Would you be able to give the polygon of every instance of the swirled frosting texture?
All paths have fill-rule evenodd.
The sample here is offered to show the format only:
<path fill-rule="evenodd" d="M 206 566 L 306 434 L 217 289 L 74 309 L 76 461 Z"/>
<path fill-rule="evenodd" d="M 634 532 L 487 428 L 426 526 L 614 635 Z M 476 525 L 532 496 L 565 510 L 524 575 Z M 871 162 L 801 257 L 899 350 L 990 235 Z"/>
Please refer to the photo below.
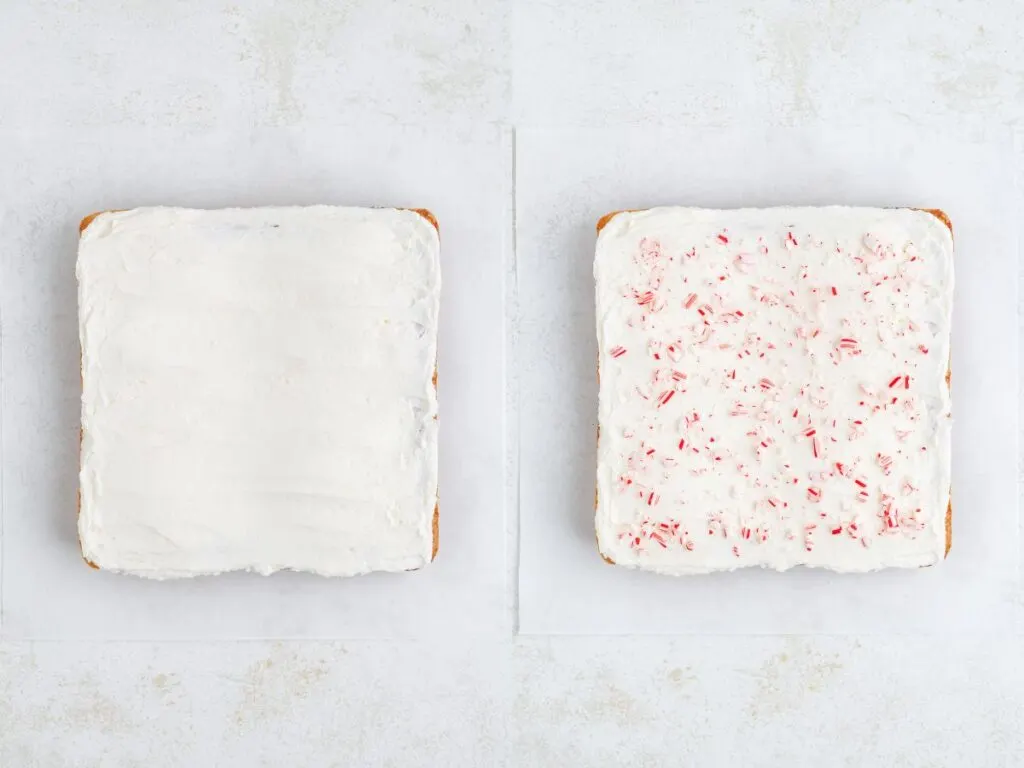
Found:
<path fill-rule="evenodd" d="M 77 266 L 83 379 L 79 535 L 85 558 L 102 568 L 159 579 L 246 569 L 265 574 L 289 568 L 332 576 L 417 569 L 431 560 L 437 484 L 437 400 L 433 384 L 440 285 L 439 242 L 435 227 L 415 211 L 320 206 L 213 210 L 148 208 L 99 215 L 82 233 Z"/>
<path fill-rule="evenodd" d="M 669 207 L 615 215 L 599 233 L 595 264 L 600 386 L 596 527 L 601 553 L 618 564 L 677 575 L 757 565 L 782 570 L 801 564 L 846 571 L 931 565 L 944 558 L 950 483 L 950 401 L 947 381 L 953 284 L 952 237 L 946 224 L 928 211 L 832 207 L 722 211 Z"/>

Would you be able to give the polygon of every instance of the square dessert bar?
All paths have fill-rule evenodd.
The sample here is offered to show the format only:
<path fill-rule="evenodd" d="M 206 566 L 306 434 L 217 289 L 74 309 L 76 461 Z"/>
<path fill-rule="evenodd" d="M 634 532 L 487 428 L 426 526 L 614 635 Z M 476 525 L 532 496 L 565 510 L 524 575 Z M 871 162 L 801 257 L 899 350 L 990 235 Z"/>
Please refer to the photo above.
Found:
<path fill-rule="evenodd" d="M 616 564 L 674 575 L 759 566 L 783 570 L 799 564 L 846 571 L 934 565 L 946 556 L 950 538 L 950 334 L 953 285 L 953 243 L 950 223 L 941 211 L 829 207 L 732 210 L 665 208 L 614 213 L 599 223 L 595 268 L 600 391 L 596 526 L 600 554 Z"/>
<path fill-rule="evenodd" d="M 435 221 L 427 211 L 316 206 L 213 210 L 149 208 L 99 214 L 84 220 L 77 265 L 82 361 L 82 421 L 79 533 L 83 556 L 94 567 L 156 579 L 245 570 L 269 573 L 286 568 L 333 576 L 417 569 L 431 561 L 437 549 L 437 448 L 436 345 L 440 285 L 439 240 Z"/>

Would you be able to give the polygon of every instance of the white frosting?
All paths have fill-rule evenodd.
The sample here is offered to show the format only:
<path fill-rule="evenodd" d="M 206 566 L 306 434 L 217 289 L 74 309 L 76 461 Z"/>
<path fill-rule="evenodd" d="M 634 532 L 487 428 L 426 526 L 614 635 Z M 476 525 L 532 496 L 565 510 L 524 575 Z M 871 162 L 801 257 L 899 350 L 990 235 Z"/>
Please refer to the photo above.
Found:
<path fill-rule="evenodd" d="M 437 400 L 433 384 L 440 285 L 439 244 L 436 229 L 417 212 L 319 206 L 214 210 L 151 208 L 99 215 L 82 234 L 77 265 L 83 376 L 79 531 L 84 557 L 101 568 L 160 579 L 247 569 L 265 574 L 289 568 L 333 576 L 416 569 L 431 561 L 437 484 Z"/>
<path fill-rule="evenodd" d="M 615 215 L 599 233 L 595 263 L 600 388 L 596 528 L 601 553 L 618 564 L 672 574 L 703 572 L 755 565 L 782 570 L 801 564 L 845 571 L 932 565 L 944 557 L 950 482 L 950 401 L 947 383 L 953 280 L 951 232 L 936 216 L 923 211 L 832 207 L 720 211 L 669 207 Z"/>

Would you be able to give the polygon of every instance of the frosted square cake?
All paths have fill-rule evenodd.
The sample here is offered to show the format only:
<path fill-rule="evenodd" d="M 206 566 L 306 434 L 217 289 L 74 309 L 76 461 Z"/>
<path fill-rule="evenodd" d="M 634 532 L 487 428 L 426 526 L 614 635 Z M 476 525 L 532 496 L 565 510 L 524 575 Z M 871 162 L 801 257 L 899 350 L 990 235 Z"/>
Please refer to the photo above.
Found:
<path fill-rule="evenodd" d="M 600 391 L 596 526 L 600 554 L 616 564 L 674 575 L 759 566 L 782 570 L 801 564 L 848 572 L 933 565 L 945 557 L 950 543 L 950 333 L 953 286 L 953 243 L 950 223 L 941 211 L 829 207 L 728 210 L 665 208 L 610 214 L 599 223 L 595 268 Z"/>
<path fill-rule="evenodd" d="M 83 556 L 94 567 L 156 579 L 245 570 L 269 573 L 286 568 L 334 576 L 419 569 L 437 552 L 437 451 L 436 344 L 440 286 L 439 241 L 435 219 L 426 211 L 318 206 L 213 210 L 150 208 L 97 214 L 83 221 L 77 267 L 82 358 L 82 414 L 79 533 Z"/>

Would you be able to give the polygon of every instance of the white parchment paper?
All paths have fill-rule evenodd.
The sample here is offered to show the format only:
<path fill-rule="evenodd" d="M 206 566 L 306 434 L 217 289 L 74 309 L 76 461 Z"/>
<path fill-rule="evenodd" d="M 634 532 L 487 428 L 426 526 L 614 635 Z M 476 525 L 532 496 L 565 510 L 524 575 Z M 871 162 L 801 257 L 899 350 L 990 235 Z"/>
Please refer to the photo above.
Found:
<path fill-rule="evenodd" d="M 1016 491 L 1017 423 L 1017 220 L 1010 135 L 970 141 L 948 139 L 894 125 L 820 133 L 756 127 L 716 132 L 637 127 L 567 131 L 520 131 L 517 135 L 517 270 L 520 310 L 517 363 L 521 368 L 520 496 L 521 506 L 520 627 L 523 633 L 589 634 L 680 633 L 873 633 L 985 631 L 1012 627 L 1018 562 Z M 754 569 L 677 579 L 606 565 L 597 554 L 593 525 L 597 398 L 592 266 L 596 220 L 609 211 L 666 204 L 718 207 L 839 204 L 944 208 L 955 229 L 956 277 L 953 342 L 953 549 L 947 561 L 933 568 L 847 576 L 800 568 L 782 574 Z"/>
<path fill-rule="evenodd" d="M 15 638 L 78 638 L 415 637 L 454 633 L 496 633 L 508 630 L 503 507 L 503 358 L 502 347 L 505 248 L 510 204 L 511 139 L 497 128 L 483 127 L 461 134 L 386 126 L 329 130 L 267 129 L 188 137 L 177 131 L 108 128 L 34 136 L 25 154 L 9 157 L 0 196 L 0 250 L 8 278 L 3 285 L 4 633 Z M 75 528 L 79 422 L 79 351 L 74 267 L 80 218 L 91 211 L 160 204 L 206 207 L 315 203 L 428 207 L 440 221 L 443 289 L 439 349 L 440 443 L 440 550 L 436 561 L 422 571 L 334 580 L 287 572 L 270 577 L 241 574 L 160 583 L 93 571 L 80 559 Z"/>

